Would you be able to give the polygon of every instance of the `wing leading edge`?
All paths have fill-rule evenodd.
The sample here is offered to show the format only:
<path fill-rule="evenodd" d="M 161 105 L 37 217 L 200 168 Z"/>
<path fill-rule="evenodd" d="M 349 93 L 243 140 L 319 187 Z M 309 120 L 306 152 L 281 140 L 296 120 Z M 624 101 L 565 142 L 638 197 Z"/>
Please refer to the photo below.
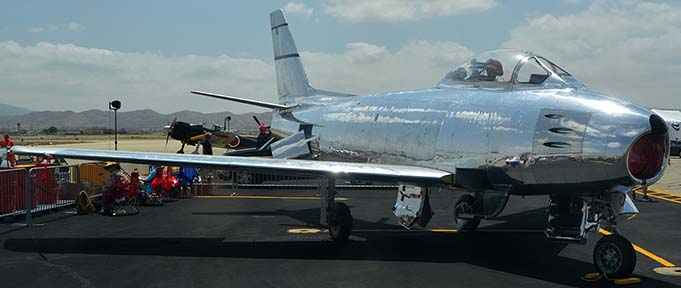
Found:
<path fill-rule="evenodd" d="M 34 155 L 51 155 L 55 157 L 87 160 L 108 161 L 115 161 L 127 163 L 166 165 L 229 170 L 229 169 L 259 172 L 293 174 L 375 181 L 396 182 L 415 184 L 454 184 L 454 175 L 450 172 L 429 168 L 401 165 L 393 165 L 305 160 L 259 158 L 181 154 L 99 150 L 17 146 L 11 149 L 15 154 Z"/>

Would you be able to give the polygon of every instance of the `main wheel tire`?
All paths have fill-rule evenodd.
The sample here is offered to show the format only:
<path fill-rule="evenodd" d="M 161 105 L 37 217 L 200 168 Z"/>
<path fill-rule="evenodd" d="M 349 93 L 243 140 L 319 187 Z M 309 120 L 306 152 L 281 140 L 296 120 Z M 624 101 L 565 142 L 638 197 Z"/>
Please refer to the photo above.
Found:
<path fill-rule="evenodd" d="M 604 273 L 608 278 L 615 279 L 625 278 L 631 275 L 634 269 L 636 262 L 636 254 L 630 241 L 624 237 L 619 235 L 614 234 L 604 236 L 598 241 L 594 249 L 593 258 L 594 265 L 598 271 Z"/>
<path fill-rule="evenodd" d="M 328 218 L 329 232 L 332 239 L 336 241 L 346 241 L 349 237 L 352 231 L 353 223 L 353 218 L 351 214 L 350 208 L 345 204 L 341 202 L 336 202 L 334 207 L 331 213 Z"/>
<path fill-rule="evenodd" d="M 463 219 L 458 217 L 459 214 L 468 213 L 473 213 L 473 205 L 475 201 L 475 197 L 471 195 L 463 195 L 457 202 L 455 206 L 454 213 L 454 219 L 457 226 L 457 230 L 462 231 L 471 231 L 477 229 L 480 223 L 480 219 Z"/>

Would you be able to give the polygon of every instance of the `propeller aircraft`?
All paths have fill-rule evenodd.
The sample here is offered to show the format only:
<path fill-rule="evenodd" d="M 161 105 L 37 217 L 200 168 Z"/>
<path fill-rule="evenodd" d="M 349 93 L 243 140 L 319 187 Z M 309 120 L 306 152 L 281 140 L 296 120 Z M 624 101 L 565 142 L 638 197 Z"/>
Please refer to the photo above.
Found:
<path fill-rule="evenodd" d="M 181 142 L 181 146 L 177 153 L 184 153 L 184 149 L 185 145 L 189 145 L 196 146 L 197 150 L 207 138 L 213 147 L 220 147 L 232 149 L 239 149 L 258 148 L 258 135 L 240 134 L 224 131 L 217 126 L 212 129 L 204 127 L 204 124 L 192 124 L 174 119 L 170 124 L 164 127 L 167 134 L 166 141 L 166 148 L 170 138 L 177 140 Z M 259 126 L 269 128 L 260 122 L 254 114 L 253 118 Z"/>

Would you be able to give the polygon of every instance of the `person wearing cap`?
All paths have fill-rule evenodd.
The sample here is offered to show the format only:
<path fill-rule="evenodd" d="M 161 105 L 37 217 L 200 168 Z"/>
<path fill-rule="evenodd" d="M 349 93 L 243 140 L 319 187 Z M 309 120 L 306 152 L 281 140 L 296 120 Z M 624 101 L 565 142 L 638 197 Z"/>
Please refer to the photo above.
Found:
<path fill-rule="evenodd" d="M 122 169 L 118 163 L 114 162 L 108 162 L 102 167 L 110 173 L 109 185 L 103 188 L 102 197 L 103 215 L 115 215 L 113 209 L 113 204 L 115 200 L 124 196 L 130 187 L 130 178 Z"/>
<path fill-rule="evenodd" d="M 267 126 L 263 124 L 260 124 L 259 129 L 259 133 L 257 137 L 256 142 L 257 148 L 259 148 L 263 146 L 271 137 L 271 133 L 270 126 Z"/>

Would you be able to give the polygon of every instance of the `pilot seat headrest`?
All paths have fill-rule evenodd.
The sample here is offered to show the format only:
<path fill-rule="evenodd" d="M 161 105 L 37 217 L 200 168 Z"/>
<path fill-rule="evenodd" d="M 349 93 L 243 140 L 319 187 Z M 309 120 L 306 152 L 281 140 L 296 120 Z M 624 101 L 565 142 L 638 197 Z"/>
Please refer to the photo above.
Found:
<path fill-rule="evenodd" d="M 501 62 L 495 59 L 488 59 L 485 64 L 486 64 L 486 71 L 488 76 L 490 77 L 503 76 L 504 72 L 503 73 L 503 68 Z"/>

